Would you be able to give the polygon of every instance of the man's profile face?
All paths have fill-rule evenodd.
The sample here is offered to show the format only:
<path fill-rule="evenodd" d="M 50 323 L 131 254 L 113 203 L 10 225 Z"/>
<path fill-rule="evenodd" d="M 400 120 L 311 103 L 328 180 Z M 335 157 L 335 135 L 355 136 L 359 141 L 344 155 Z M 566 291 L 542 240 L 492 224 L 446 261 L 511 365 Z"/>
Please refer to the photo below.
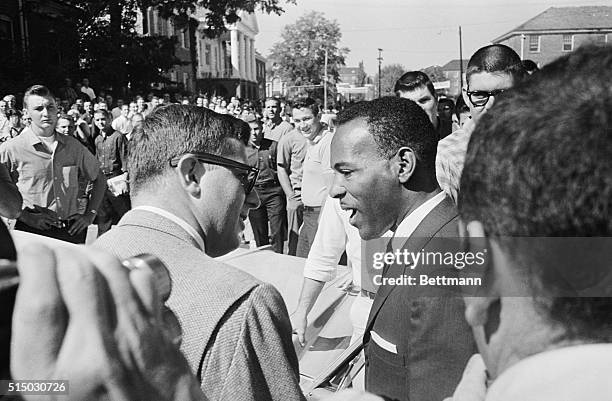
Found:
<path fill-rule="evenodd" d="M 136 113 L 138 109 L 138 105 L 136 103 L 132 102 L 131 104 L 130 102 L 129 109 L 131 113 Z"/>
<path fill-rule="evenodd" d="M 7 109 L 7 105 L 5 101 L 1 100 L 0 101 L 0 113 L 5 114 L 6 114 Z"/>
<path fill-rule="evenodd" d="M 127 105 L 123 105 L 121 108 L 121 115 L 125 117 L 127 117 L 129 113 L 129 106 Z"/>
<path fill-rule="evenodd" d="M 300 109 L 294 108 L 293 111 L 293 118 L 295 125 L 298 130 L 305 138 L 310 140 L 314 140 L 319 133 L 319 118 L 313 112 L 310 108 L 305 107 Z"/>
<path fill-rule="evenodd" d="M 390 161 L 383 158 L 378 154 L 378 148 L 372 136 L 368 131 L 366 122 L 360 118 L 339 126 L 332 140 L 331 149 L 331 164 L 334 171 L 334 179 L 330 192 L 331 196 L 339 199 L 342 208 L 350 213 L 349 223 L 358 229 L 361 238 L 367 240 L 379 237 L 393 226 L 397 219 L 396 212 L 399 197 L 395 194 L 402 188 L 397 176 L 393 171 Z"/>
<path fill-rule="evenodd" d="M 495 102 L 495 97 L 491 96 L 484 106 L 479 107 L 474 105 L 471 101 L 467 93 L 468 92 L 480 91 L 491 92 L 497 90 L 506 90 L 511 88 L 514 83 L 513 77 L 509 74 L 505 73 L 499 73 L 479 72 L 471 75 L 468 79 L 467 86 L 467 90 L 463 90 L 464 101 L 469 107 L 472 118 L 476 121 L 488 110 L 492 107 Z"/>
<path fill-rule="evenodd" d="M 408 99 L 413 101 L 423 109 L 426 113 L 433 125 L 436 126 L 437 124 L 437 108 L 438 104 L 437 99 L 434 95 L 433 96 L 427 87 L 423 85 L 423 86 L 418 87 L 411 91 L 401 91 L 399 97 Z"/>
<path fill-rule="evenodd" d="M 280 115 L 280 105 L 278 101 L 274 100 L 269 100 L 265 101 L 265 109 L 266 117 L 271 119 L 275 118 Z"/>
<path fill-rule="evenodd" d="M 98 129 L 103 130 L 107 127 L 108 123 L 106 116 L 102 113 L 96 113 L 94 116 L 94 123 Z"/>
<path fill-rule="evenodd" d="M 58 118 L 57 112 L 58 114 L 57 106 L 54 99 L 50 97 L 44 97 L 37 95 L 30 95 L 27 100 L 27 112 L 28 116 L 31 120 L 31 125 L 43 131 L 52 133 Z"/>
<path fill-rule="evenodd" d="M 244 230 L 245 226 L 244 222 L 248 216 L 249 209 L 257 208 L 259 202 L 256 192 L 252 191 L 247 197 L 235 172 L 225 167 L 218 167 L 207 170 L 202 179 L 205 183 L 204 195 L 199 201 L 199 206 L 210 214 L 210 219 L 207 225 L 208 229 L 206 237 L 207 254 L 211 256 L 219 256 L 227 253 L 237 248 L 240 243 L 239 233 Z M 231 155 L 224 155 L 223 157 L 246 164 L 246 147 L 234 140 L 237 151 Z"/>

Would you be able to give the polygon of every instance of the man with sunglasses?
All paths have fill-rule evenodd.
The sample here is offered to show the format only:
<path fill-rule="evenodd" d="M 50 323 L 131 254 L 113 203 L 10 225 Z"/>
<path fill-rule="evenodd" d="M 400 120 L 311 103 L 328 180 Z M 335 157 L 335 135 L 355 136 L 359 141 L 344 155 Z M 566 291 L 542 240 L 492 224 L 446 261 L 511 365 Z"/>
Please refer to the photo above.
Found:
<path fill-rule="evenodd" d="M 466 85 L 462 91 L 463 99 L 470 109 L 471 119 L 460 129 L 443 139 L 438 144 L 436 163 L 436 175 L 441 188 L 456 202 L 459 188 L 459 182 L 470 137 L 475 125 L 480 117 L 490 109 L 495 103 L 495 98 L 515 85 L 527 75 L 518 54 L 508 46 L 497 44 L 482 47 L 476 51 L 468 63 L 466 74 Z"/>
<path fill-rule="evenodd" d="M 194 106 L 169 105 L 158 107 L 146 117 L 141 135 L 132 139 L 128 161 L 133 209 L 124 215 L 118 226 L 101 237 L 96 244 L 122 259 L 144 253 L 153 254 L 162 260 L 170 272 L 172 285 L 167 305 L 178 318 L 182 331 L 181 348 L 193 372 L 201 382 L 201 387 L 209 400 L 303 400 L 299 386 L 298 363 L 292 343 L 290 322 L 282 297 L 271 285 L 262 283 L 246 273 L 212 259 L 236 249 L 240 243 L 239 236 L 250 209 L 257 208 L 259 201 L 253 189 L 259 170 L 248 165 L 245 148 L 250 134 L 248 130 L 238 129 L 234 118 L 217 114 L 208 109 Z"/>

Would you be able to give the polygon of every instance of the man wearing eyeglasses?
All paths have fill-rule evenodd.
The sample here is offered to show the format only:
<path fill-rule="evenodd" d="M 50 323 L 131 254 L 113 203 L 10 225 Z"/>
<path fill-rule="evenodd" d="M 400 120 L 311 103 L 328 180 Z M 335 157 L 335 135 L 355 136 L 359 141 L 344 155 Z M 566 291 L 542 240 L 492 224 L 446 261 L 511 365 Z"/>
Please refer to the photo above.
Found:
<path fill-rule="evenodd" d="M 145 120 L 141 134 L 132 140 L 128 161 L 133 209 L 124 215 L 118 226 L 101 237 L 96 244 L 122 259 L 144 253 L 155 255 L 165 263 L 173 280 L 167 305 L 178 318 L 182 331 L 181 349 L 194 373 L 201 382 L 201 387 L 209 400 L 301 400 L 303 396 L 299 388 L 298 361 L 292 344 L 290 320 L 281 296 L 271 285 L 262 283 L 247 274 L 213 259 L 239 247 L 239 236 L 250 209 L 257 208 L 259 201 L 253 189 L 259 172 L 257 168 L 247 165 L 245 146 L 248 142 L 249 130 L 236 129 L 235 118 L 219 115 L 206 108 L 173 104 L 156 108 Z"/>
<path fill-rule="evenodd" d="M 436 175 L 441 188 L 456 202 L 459 188 L 459 182 L 470 137 L 475 125 L 480 117 L 495 104 L 495 97 L 512 87 L 526 76 L 526 72 L 518 55 L 509 47 L 498 43 L 481 48 L 473 55 L 468 63 L 466 74 L 466 85 L 462 91 L 463 99 L 470 109 L 471 119 L 460 129 L 443 139 L 438 144 L 436 163 Z"/>

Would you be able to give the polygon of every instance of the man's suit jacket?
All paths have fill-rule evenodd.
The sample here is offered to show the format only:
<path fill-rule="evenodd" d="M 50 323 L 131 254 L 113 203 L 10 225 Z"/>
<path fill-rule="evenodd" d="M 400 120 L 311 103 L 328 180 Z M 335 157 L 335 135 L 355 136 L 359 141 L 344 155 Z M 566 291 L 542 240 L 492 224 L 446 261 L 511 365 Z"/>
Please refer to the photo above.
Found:
<path fill-rule="evenodd" d="M 178 318 L 182 331 L 181 349 L 193 371 L 201 382 L 201 387 L 208 400 L 298 400 L 303 398 L 299 385 L 298 362 L 292 343 L 291 326 L 283 300 L 277 290 L 269 284 L 262 283 L 246 273 L 212 259 L 198 248 L 195 241 L 183 228 L 166 218 L 145 210 L 134 210 L 127 213 L 117 226 L 101 237 L 95 245 L 112 253 L 122 259 L 144 253 L 155 255 L 165 264 L 169 271 L 172 284 L 171 292 L 166 304 Z"/>
<path fill-rule="evenodd" d="M 464 304 L 461 296 L 414 296 L 415 287 L 383 285 L 379 288 L 369 316 L 364 337 L 366 360 L 366 390 L 392 399 L 416 401 L 439 401 L 452 395 L 470 356 L 477 351 L 471 331 L 464 317 Z M 432 238 L 458 237 L 457 223 L 458 219 L 453 202 L 446 197 L 422 221 L 405 244 L 403 248 L 416 252 L 428 249 Z M 407 265 L 389 265 L 382 277 L 399 277 L 404 274 L 416 276 L 426 271 L 412 270 Z"/>

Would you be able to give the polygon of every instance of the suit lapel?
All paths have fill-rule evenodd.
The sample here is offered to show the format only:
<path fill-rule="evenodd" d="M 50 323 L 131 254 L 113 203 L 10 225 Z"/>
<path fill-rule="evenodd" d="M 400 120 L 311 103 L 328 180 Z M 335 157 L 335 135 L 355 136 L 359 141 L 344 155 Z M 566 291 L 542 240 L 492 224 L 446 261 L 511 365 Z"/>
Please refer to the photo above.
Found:
<path fill-rule="evenodd" d="M 404 244 L 402 249 L 415 250 L 423 249 L 441 228 L 456 217 L 457 213 L 453 202 L 447 197 L 439 204 L 424 218 Z M 383 305 L 396 286 L 384 285 L 379 287 L 371 309 L 366 327 L 366 333 L 364 337 L 364 343 L 369 337 L 369 333 L 380 310 Z M 383 273 L 383 278 L 394 278 L 401 277 L 405 272 L 408 267 L 400 264 L 394 264 L 389 266 L 385 266 Z"/>

